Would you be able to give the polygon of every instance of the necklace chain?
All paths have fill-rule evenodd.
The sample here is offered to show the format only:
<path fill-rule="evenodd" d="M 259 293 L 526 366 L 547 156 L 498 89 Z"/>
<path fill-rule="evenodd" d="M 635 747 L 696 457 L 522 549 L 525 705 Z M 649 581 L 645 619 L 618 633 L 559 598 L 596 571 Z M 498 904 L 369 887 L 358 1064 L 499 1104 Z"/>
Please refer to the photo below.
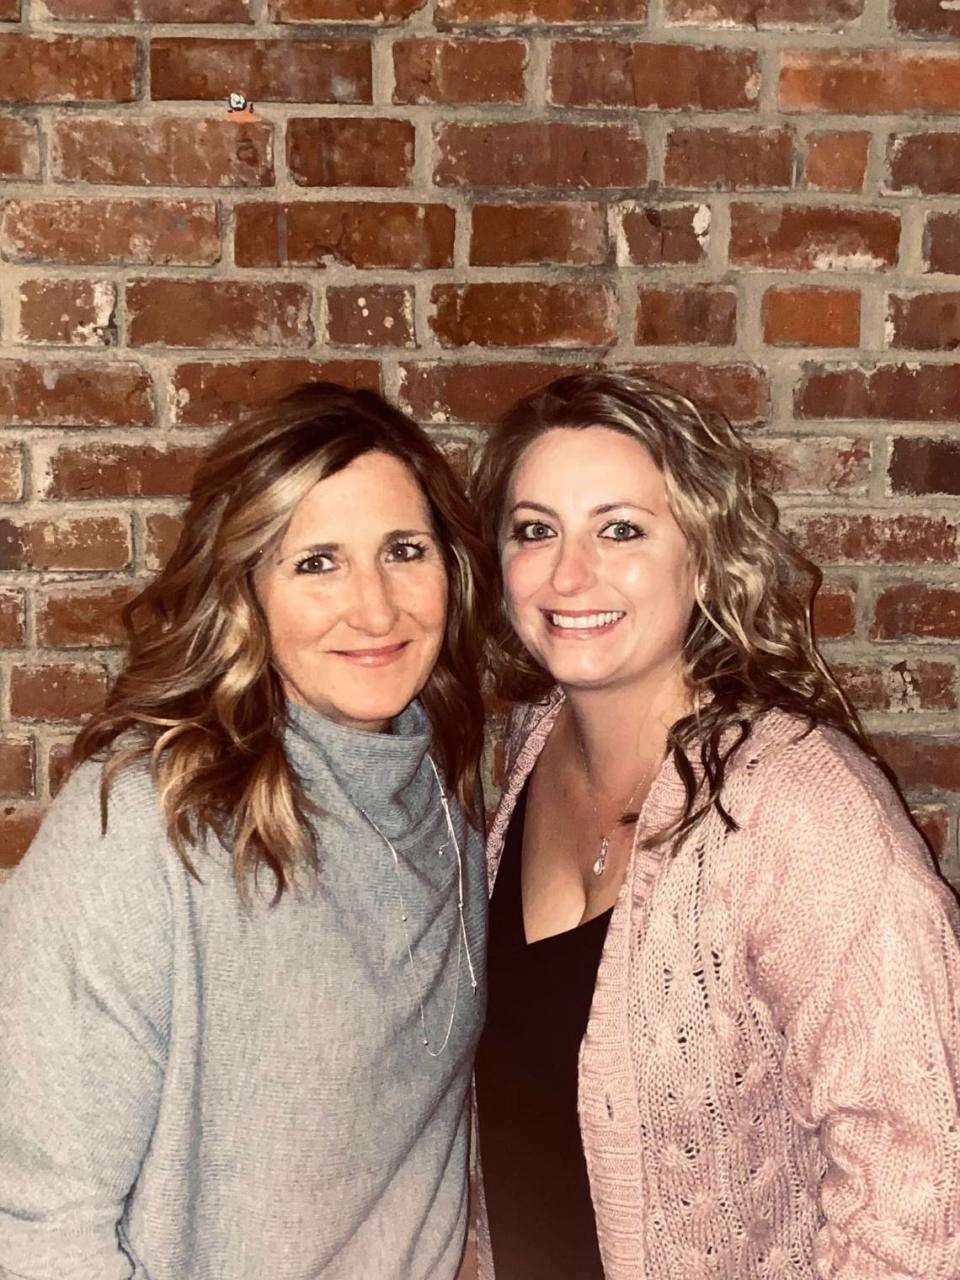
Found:
<path fill-rule="evenodd" d="M 442 1043 L 436 1051 L 431 1047 L 427 1030 L 423 997 L 423 987 L 411 945 L 407 910 L 403 894 L 399 855 L 394 845 L 363 807 L 358 806 L 360 812 L 391 852 L 397 881 L 401 915 L 410 969 L 416 984 L 423 1044 L 430 1057 L 439 1058 L 445 1050 L 452 1032 L 458 999 L 463 955 L 465 951 L 472 990 L 476 994 L 478 984 L 470 952 L 464 917 L 464 891 L 462 857 L 444 789 L 436 765 L 429 753 L 428 758 L 436 781 L 449 836 L 456 852 L 458 876 L 457 908 L 459 920 L 454 998 Z M 448 842 L 444 842 L 437 851 L 441 857 Z"/>
<path fill-rule="evenodd" d="M 599 838 L 598 854 L 591 865 L 592 873 L 598 877 L 603 875 L 606 869 L 610 839 L 616 827 L 630 810 L 634 799 L 643 785 L 651 776 L 651 771 L 645 769 L 639 776 L 619 815 L 606 833 L 602 830 L 598 807 L 594 798 L 586 755 L 579 734 L 574 725 L 573 734 L 583 764 L 588 793 L 593 810 Z"/>

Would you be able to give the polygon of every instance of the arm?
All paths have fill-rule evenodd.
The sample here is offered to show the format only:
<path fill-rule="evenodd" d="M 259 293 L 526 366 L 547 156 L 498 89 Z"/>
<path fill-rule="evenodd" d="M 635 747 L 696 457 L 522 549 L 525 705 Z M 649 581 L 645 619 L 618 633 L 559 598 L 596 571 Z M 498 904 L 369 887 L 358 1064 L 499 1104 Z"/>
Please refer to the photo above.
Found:
<path fill-rule="evenodd" d="M 786 750 L 768 778 L 755 815 L 763 863 L 748 944 L 756 990 L 772 1010 L 784 1034 L 784 1091 L 791 1112 L 802 1127 L 816 1130 L 829 1169 L 820 1187 L 824 1225 L 815 1244 L 818 1274 L 826 1280 L 946 1280 L 960 1276 L 960 1127 L 957 1120 L 960 1059 L 960 960 L 957 906 L 929 867 L 926 853 L 888 784 L 858 752 L 831 735 L 816 734 Z"/>
<path fill-rule="evenodd" d="M 39 1280 L 126 1280 L 134 1270 L 117 1237 L 125 1198 L 137 1177 L 153 1127 L 163 1072 L 168 1015 L 169 896 L 150 831 L 158 824 L 142 820 L 144 807 L 155 808 L 151 790 L 142 778 L 138 788 L 119 778 L 112 793 L 107 837 L 100 838 L 97 791 L 100 769 L 86 765 L 55 801 L 31 850 L 0 894 L 0 1240 L 0 1274 Z"/>

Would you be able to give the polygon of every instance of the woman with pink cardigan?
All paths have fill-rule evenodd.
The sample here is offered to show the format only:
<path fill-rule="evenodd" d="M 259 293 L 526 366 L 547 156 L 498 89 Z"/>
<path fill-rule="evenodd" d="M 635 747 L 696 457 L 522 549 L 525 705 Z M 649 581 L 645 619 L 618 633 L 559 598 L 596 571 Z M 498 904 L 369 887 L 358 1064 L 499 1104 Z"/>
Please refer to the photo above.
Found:
<path fill-rule="evenodd" d="M 662 386 L 607 373 L 565 377 L 519 403 L 491 438 L 478 474 L 476 500 L 502 567 L 503 624 L 493 657 L 498 692 L 512 704 L 504 794 L 488 842 L 491 906 L 488 1017 L 477 1066 L 478 1127 L 484 1198 L 479 1234 L 481 1280 L 939 1280 L 960 1277 L 960 923 L 955 905 L 815 646 L 808 621 L 812 569 L 781 531 L 755 455 L 726 422 Z"/>

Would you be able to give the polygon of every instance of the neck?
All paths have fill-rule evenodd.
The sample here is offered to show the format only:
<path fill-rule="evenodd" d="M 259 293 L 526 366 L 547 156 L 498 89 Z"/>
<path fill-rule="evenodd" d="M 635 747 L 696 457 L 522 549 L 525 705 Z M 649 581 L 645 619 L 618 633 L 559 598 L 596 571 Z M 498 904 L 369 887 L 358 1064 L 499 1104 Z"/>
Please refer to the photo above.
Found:
<path fill-rule="evenodd" d="M 690 696 L 677 671 L 672 671 L 667 677 L 629 686 L 600 689 L 565 688 L 569 730 L 574 750 L 580 753 L 590 781 L 604 780 L 604 790 L 624 793 L 639 774 L 657 772 L 664 756 L 669 728 L 690 711 Z"/>

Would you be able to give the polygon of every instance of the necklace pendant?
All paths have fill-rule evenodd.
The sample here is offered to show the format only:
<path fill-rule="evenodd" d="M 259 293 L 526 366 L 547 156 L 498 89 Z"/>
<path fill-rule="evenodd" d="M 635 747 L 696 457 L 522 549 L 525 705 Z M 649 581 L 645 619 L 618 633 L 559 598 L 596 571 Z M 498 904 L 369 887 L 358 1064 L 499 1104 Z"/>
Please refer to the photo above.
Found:
<path fill-rule="evenodd" d="M 605 870 L 608 847 L 609 842 L 608 837 L 604 835 L 601 839 L 600 847 L 598 855 L 592 865 L 592 870 L 595 876 L 599 876 L 603 874 Z"/>

